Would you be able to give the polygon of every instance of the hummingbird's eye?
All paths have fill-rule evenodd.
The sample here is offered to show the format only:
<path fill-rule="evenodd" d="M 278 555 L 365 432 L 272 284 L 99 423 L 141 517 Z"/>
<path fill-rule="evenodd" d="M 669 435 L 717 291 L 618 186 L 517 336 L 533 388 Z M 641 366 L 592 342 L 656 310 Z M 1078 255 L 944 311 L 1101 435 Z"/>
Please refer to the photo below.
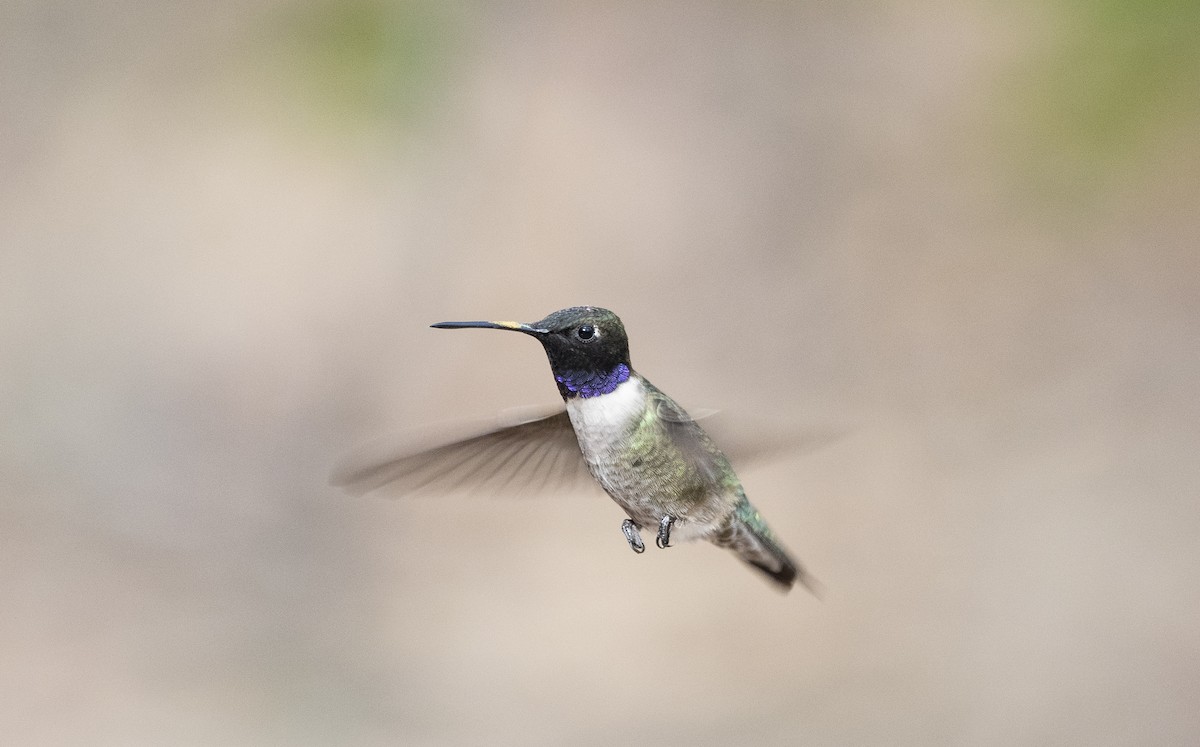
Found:
<path fill-rule="evenodd" d="M 579 339 L 586 342 L 594 339 L 596 332 L 595 328 L 589 324 L 584 324 L 577 329 L 576 334 Z"/>

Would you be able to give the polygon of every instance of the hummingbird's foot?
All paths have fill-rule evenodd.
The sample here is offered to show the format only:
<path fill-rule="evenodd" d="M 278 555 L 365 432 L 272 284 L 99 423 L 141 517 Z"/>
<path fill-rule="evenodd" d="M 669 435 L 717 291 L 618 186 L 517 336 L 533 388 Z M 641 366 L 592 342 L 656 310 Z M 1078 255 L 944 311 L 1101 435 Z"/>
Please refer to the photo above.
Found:
<path fill-rule="evenodd" d="M 669 547 L 671 528 L 675 520 L 674 516 L 664 515 L 660 523 L 656 541 L 657 546 L 661 549 Z"/>
<path fill-rule="evenodd" d="M 636 553 L 640 554 L 644 552 L 645 547 L 640 535 L 637 524 L 631 519 L 626 519 L 622 525 L 622 530 L 631 549 Z"/>

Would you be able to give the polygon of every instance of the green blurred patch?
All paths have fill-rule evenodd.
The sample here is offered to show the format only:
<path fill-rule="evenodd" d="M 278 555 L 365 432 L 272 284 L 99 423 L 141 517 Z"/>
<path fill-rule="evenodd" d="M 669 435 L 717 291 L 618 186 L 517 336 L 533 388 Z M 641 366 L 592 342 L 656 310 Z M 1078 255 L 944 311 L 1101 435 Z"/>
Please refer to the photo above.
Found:
<path fill-rule="evenodd" d="M 1014 126 L 1003 138 L 1005 148 L 1026 155 L 1018 159 L 1040 190 L 1085 199 L 1110 180 L 1132 176 L 1140 160 L 1163 139 L 1176 140 L 1181 130 L 1200 116 L 1200 0 L 1148 0 L 1125 2 L 1118 0 L 1070 0 L 1049 8 L 1055 15 L 1048 50 L 1023 66 L 994 106 L 1014 108 L 997 119 Z"/>
<path fill-rule="evenodd" d="M 266 75 L 266 86 L 285 98 L 292 115 L 298 106 L 305 127 L 329 127 L 340 130 L 387 125 L 413 125 L 433 103 L 454 68 L 455 24 L 442 3 L 419 2 L 372 0 L 322 0 L 283 7 L 263 21 L 250 62 L 252 77 Z"/>

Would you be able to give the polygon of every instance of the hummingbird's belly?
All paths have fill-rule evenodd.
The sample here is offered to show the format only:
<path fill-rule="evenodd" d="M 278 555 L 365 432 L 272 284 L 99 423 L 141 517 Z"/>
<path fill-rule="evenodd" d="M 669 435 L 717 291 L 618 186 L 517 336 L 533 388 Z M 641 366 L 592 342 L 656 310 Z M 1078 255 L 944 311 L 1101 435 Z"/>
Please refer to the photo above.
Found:
<path fill-rule="evenodd" d="M 568 401 L 567 409 L 583 455 L 592 475 L 632 520 L 646 528 L 653 528 L 668 514 L 677 520 L 672 536 L 679 541 L 700 537 L 711 531 L 724 516 L 730 503 L 724 496 L 713 494 L 712 487 L 699 479 L 670 441 L 659 432 L 658 425 L 647 413 L 645 392 L 637 376 L 633 376 L 610 393 L 592 398 L 575 398 Z"/>
<path fill-rule="evenodd" d="M 655 528 L 666 514 L 672 516 L 676 521 L 672 536 L 681 541 L 703 536 L 714 530 L 726 512 L 724 507 L 730 504 L 725 497 L 712 494 L 699 485 L 682 486 L 657 480 L 631 479 L 625 470 L 611 470 L 604 461 L 587 463 L 593 475 L 609 495 L 635 523 L 644 528 Z"/>

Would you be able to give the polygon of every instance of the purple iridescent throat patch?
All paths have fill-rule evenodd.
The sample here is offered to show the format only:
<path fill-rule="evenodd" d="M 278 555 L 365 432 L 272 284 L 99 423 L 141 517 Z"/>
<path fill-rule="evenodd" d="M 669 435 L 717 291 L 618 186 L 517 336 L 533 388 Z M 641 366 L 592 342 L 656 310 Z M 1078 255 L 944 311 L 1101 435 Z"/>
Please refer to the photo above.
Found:
<path fill-rule="evenodd" d="M 587 398 L 610 393 L 630 377 L 630 368 L 622 362 L 609 372 L 605 373 L 578 371 L 563 371 L 555 377 L 571 394 Z"/>

